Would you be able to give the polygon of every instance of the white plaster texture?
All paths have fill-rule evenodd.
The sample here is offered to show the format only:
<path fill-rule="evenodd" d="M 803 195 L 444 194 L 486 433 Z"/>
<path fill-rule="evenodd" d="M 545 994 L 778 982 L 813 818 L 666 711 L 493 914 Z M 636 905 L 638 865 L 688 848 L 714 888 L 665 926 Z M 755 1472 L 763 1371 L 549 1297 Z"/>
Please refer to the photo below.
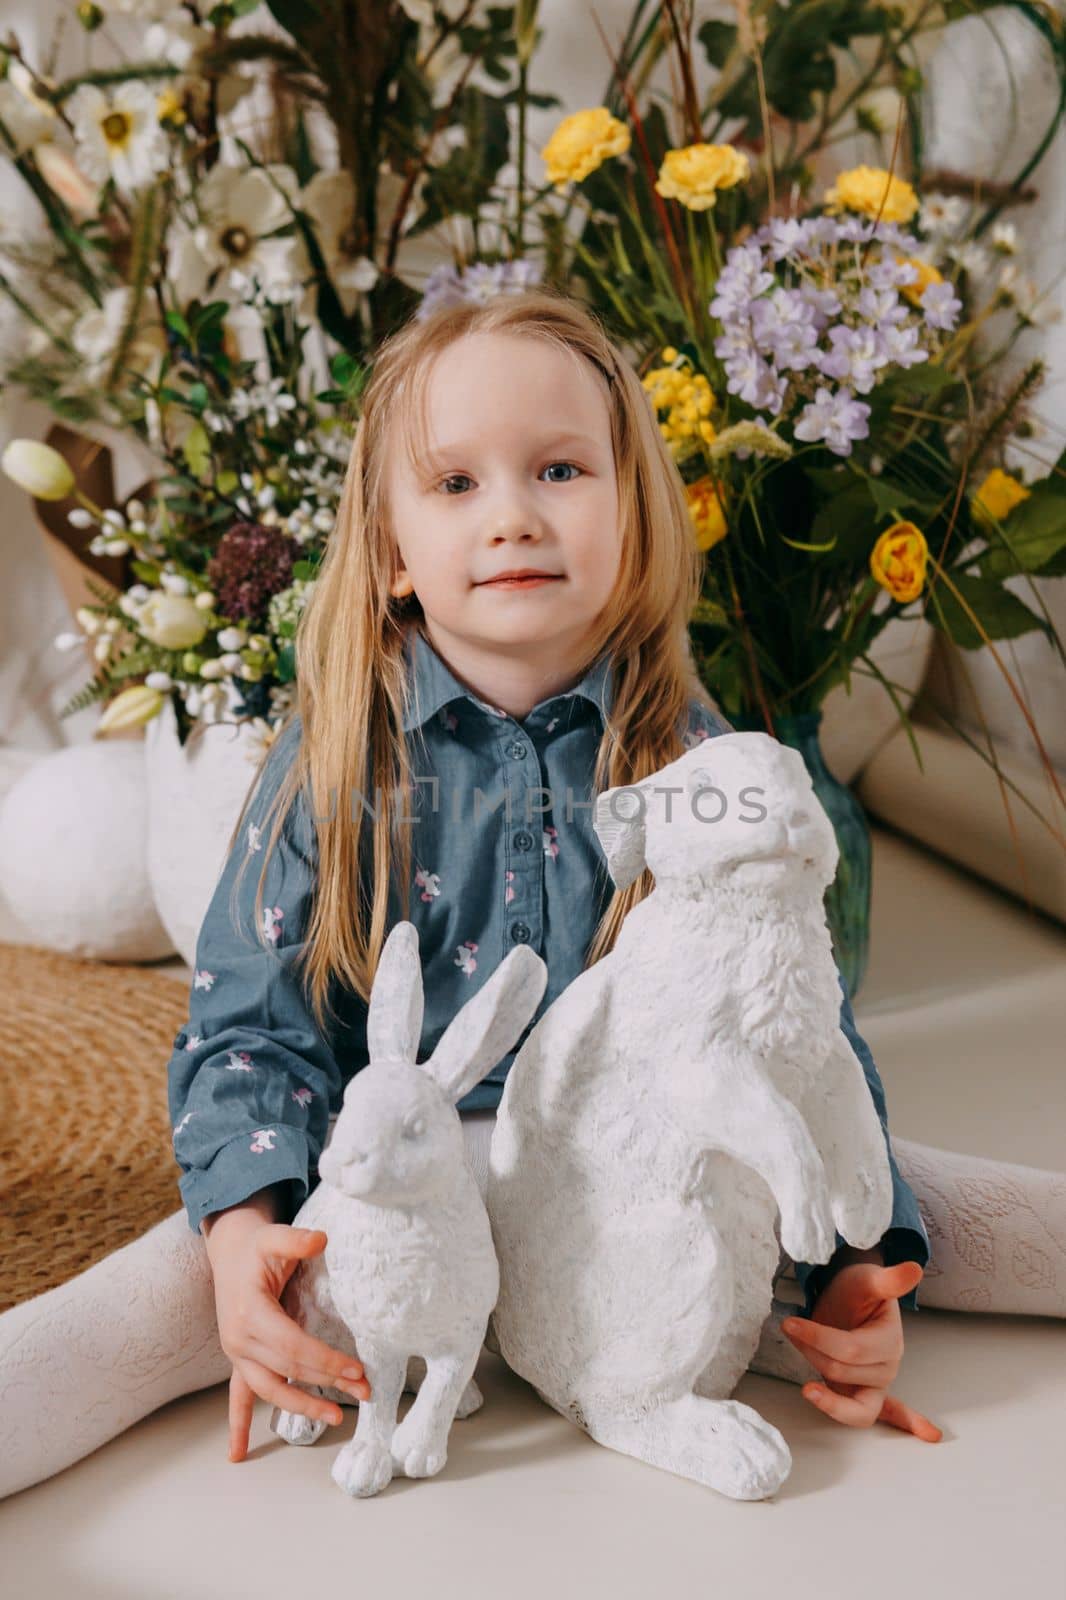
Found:
<path fill-rule="evenodd" d="M 517 946 L 454 1017 L 427 1062 L 416 1062 L 425 1008 L 416 928 L 408 921 L 394 926 L 382 950 L 367 1010 L 368 1064 L 349 1081 L 331 1138 L 319 1157 L 320 1182 L 294 1217 L 294 1226 L 324 1229 L 328 1241 L 322 1254 L 300 1263 L 282 1294 L 283 1309 L 311 1333 L 342 1349 L 354 1347 L 371 1387 L 371 1399 L 359 1403 L 355 1435 L 335 1456 L 330 1476 L 345 1493 L 360 1498 L 378 1494 L 395 1476 L 428 1477 L 444 1468 L 451 1422 L 482 1404 L 473 1376 L 500 1281 L 487 1211 L 469 1162 L 457 1102 L 506 1054 L 541 1003 L 548 970 L 532 948 Z M 294 1445 L 314 1443 L 325 1425 L 275 1407 L 269 1425 Z M 396 1411 L 404 1387 L 421 1378 L 416 1399 L 399 1426 Z M 312 1387 L 339 1402 L 351 1397 Z"/>
<path fill-rule="evenodd" d="M 750 1407 L 729 1398 L 756 1351 L 770 1308 L 780 1245 L 795 1259 L 823 1263 L 833 1253 L 835 1228 L 856 1247 L 872 1247 L 891 1223 L 892 1184 L 881 1128 L 860 1064 L 839 1026 L 841 993 L 822 901 L 839 857 L 835 837 L 799 753 L 760 732 L 721 735 L 704 741 L 640 784 L 600 795 L 593 820 L 615 885 L 623 888 L 649 867 L 655 887 L 625 918 L 615 949 L 572 982 L 532 1029 L 506 1080 L 491 1145 L 487 1199 L 502 1281 L 488 1340 L 543 1399 L 601 1443 L 742 1500 L 770 1497 L 789 1474 L 792 1458 L 783 1436 Z"/>

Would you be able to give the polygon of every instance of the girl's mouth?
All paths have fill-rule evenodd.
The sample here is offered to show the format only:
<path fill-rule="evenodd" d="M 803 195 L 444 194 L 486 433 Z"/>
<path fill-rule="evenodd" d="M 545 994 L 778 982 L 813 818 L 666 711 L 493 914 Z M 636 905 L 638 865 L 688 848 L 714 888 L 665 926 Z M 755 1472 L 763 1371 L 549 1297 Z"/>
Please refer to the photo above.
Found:
<path fill-rule="evenodd" d="M 503 589 L 522 589 L 533 588 L 560 580 L 561 576 L 547 575 L 531 577 L 500 579 L 481 584 L 480 587 Z"/>

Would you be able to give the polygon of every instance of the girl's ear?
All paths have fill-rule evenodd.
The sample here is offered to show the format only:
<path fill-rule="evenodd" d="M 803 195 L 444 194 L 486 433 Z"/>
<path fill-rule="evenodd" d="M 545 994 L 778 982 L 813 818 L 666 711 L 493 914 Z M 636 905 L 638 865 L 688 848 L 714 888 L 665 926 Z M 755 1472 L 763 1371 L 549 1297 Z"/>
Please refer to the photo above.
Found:
<path fill-rule="evenodd" d="M 395 598 L 403 598 L 413 592 L 413 584 L 405 568 L 401 568 L 390 584 L 390 593 Z"/>

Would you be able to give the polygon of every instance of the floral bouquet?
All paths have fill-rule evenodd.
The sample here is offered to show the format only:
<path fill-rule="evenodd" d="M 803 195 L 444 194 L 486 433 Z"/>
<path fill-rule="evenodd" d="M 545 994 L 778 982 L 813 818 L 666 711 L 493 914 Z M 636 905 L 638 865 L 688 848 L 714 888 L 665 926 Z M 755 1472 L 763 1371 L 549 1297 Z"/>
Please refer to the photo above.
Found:
<path fill-rule="evenodd" d="M 255 718 L 267 739 L 293 696 L 296 629 L 334 519 L 360 391 L 374 347 L 430 295 L 444 292 L 434 230 L 489 237 L 488 215 L 508 149 L 506 111 L 516 59 L 527 63 L 532 40 L 512 8 L 413 0 L 213 5 L 194 0 L 177 10 L 152 0 L 111 0 L 98 6 L 71 6 L 92 45 L 106 34 L 108 60 L 57 80 L 29 61 L 13 35 L 0 44 L 0 146 L 39 204 L 37 229 L 0 235 L 0 387 L 42 399 L 66 424 L 124 430 L 148 450 L 157 467 L 148 488 L 126 505 L 98 506 L 77 486 L 64 460 L 33 441 L 15 440 L 4 453 L 4 468 L 34 496 L 63 502 L 86 562 L 121 557 L 126 575 L 118 589 L 89 578 L 93 603 L 77 610 L 80 632 L 60 635 L 59 649 L 88 648 L 94 676 L 60 714 L 106 700 L 99 731 L 137 726 L 173 702 L 182 743 L 195 722 Z M 117 66 L 112 32 L 131 20 Z M 555 104 L 522 85 L 524 103 Z"/>

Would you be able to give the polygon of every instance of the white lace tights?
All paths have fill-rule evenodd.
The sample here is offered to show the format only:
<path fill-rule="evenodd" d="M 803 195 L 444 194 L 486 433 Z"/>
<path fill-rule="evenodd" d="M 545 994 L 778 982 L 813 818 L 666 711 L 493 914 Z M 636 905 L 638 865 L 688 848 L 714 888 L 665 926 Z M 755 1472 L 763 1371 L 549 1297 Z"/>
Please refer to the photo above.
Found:
<path fill-rule="evenodd" d="M 183 1209 L 70 1281 L 0 1315 L 0 1498 L 28 1487 L 78 1461 L 149 1413 L 179 1396 L 229 1380 L 230 1364 L 219 1344 L 209 1261 L 202 1236 L 192 1233 Z M 933 1253 L 918 1291 L 919 1307 L 1066 1317 L 1066 1175 L 970 1157 L 894 1138 L 896 1161 L 919 1201 Z M 818 1375 L 780 1331 L 780 1321 L 795 1310 L 798 1285 L 786 1286 L 787 1265 L 777 1293 L 750 1370 L 800 1383 Z M 483 1194 L 487 1183 L 488 1149 L 496 1114 L 490 1111 L 463 1116 L 468 1154 Z"/>

